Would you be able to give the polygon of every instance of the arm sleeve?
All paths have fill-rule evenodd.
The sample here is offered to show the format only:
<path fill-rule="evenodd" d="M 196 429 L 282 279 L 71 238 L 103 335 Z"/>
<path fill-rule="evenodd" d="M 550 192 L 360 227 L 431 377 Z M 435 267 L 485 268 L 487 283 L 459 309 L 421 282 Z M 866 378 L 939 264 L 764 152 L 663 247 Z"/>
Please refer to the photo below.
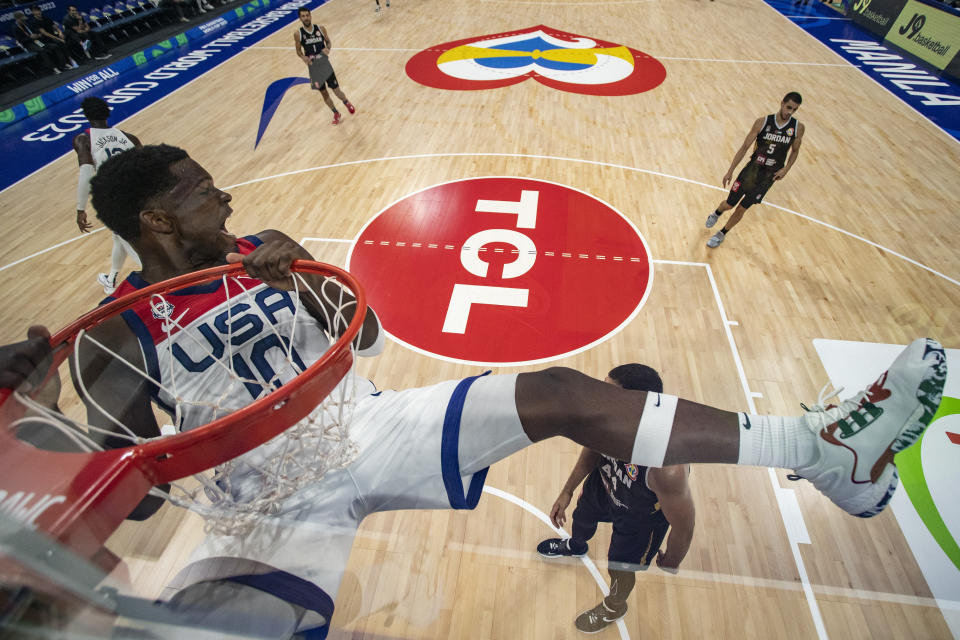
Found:
<path fill-rule="evenodd" d="M 89 196 L 90 186 L 90 181 L 94 173 L 94 169 L 93 165 L 87 164 L 80 165 L 77 189 L 77 210 L 81 211 L 85 210 Z"/>

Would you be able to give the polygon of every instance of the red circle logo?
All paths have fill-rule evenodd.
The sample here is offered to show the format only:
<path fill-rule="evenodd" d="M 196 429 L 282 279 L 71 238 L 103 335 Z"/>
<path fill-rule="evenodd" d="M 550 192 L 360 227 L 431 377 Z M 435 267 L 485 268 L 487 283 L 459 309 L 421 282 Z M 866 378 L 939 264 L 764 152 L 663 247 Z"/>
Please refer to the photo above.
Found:
<path fill-rule="evenodd" d="M 586 193 L 556 183 L 513 177 L 484 177 L 439 184 L 411 194 L 383 210 L 361 230 L 348 255 L 348 269 L 360 280 L 387 333 L 399 342 L 428 355 L 471 364 L 514 365 L 548 361 L 585 350 L 616 333 L 635 316 L 648 296 L 652 279 L 652 261 L 644 238 L 626 217 L 606 203 Z"/>

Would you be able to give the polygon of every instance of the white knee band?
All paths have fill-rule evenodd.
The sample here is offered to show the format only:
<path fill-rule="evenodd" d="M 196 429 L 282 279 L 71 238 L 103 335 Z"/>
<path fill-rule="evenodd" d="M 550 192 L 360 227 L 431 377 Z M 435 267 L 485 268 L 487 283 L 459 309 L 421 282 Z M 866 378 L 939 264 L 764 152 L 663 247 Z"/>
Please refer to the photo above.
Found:
<path fill-rule="evenodd" d="M 662 467 L 673 426 L 678 401 L 678 397 L 651 391 L 647 393 L 646 401 L 637 431 L 631 458 L 632 463 L 644 466 L 655 467 Z"/>

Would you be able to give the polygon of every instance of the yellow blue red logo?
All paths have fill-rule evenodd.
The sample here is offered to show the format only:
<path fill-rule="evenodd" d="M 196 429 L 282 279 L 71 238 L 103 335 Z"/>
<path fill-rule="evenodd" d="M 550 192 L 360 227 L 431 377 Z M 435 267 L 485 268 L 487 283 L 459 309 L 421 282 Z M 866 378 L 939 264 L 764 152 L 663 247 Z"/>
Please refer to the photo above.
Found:
<path fill-rule="evenodd" d="M 413 56 L 406 65 L 406 72 L 412 80 L 429 87 L 452 90 L 479 90 L 505 87 L 531 79 L 551 88 L 573 93 L 603 96 L 631 95 L 651 90 L 661 84 L 666 76 L 666 70 L 660 62 L 647 54 L 623 45 L 558 30 L 542 25 L 525 29 L 470 38 L 431 47 Z"/>

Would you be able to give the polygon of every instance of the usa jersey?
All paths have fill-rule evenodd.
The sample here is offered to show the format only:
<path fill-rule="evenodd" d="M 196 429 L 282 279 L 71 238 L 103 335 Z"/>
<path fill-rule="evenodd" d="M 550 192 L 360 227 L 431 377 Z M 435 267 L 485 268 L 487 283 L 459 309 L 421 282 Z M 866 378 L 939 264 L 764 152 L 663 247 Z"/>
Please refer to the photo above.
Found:
<path fill-rule="evenodd" d="M 750 162 L 774 171 L 778 170 L 785 165 L 788 150 L 796 137 L 798 122 L 795 117 L 791 117 L 786 124 L 779 126 L 776 120 L 776 114 L 771 114 L 766 117 L 763 125 L 757 137 L 753 154 Z"/>
<path fill-rule="evenodd" d="M 302 25 L 299 30 L 300 34 L 300 41 L 305 55 L 313 57 L 319 55 L 326 46 L 325 40 L 322 33 L 319 28 L 319 25 L 314 24 L 311 32 L 307 32 Z"/>
<path fill-rule="evenodd" d="M 88 128 L 87 132 L 90 138 L 91 150 L 95 168 L 97 169 L 108 159 L 112 156 L 135 147 L 134 143 L 130 141 L 124 133 L 117 128 L 98 129 L 94 128 Z"/>
<path fill-rule="evenodd" d="M 314 317 L 301 307 L 298 314 L 295 293 L 271 288 L 259 280 L 242 275 L 195 286 L 142 301 L 121 315 L 139 340 L 147 372 L 157 384 L 151 384 L 151 394 L 154 402 L 170 415 L 176 428 L 184 431 L 200 426 L 249 404 L 271 387 L 280 387 L 323 355 L 330 344 L 330 339 Z M 131 273 L 108 301 L 148 286 L 137 273 Z M 248 255 L 262 242 L 254 236 L 237 240 L 237 252 Z"/>
<path fill-rule="evenodd" d="M 639 515 L 653 515 L 661 512 L 658 497 L 646 484 L 647 467 L 636 465 L 613 459 L 605 455 L 601 455 L 597 467 L 597 471 L 602 481 L 612 505 L 618 509 L 631 511 Z"/>

